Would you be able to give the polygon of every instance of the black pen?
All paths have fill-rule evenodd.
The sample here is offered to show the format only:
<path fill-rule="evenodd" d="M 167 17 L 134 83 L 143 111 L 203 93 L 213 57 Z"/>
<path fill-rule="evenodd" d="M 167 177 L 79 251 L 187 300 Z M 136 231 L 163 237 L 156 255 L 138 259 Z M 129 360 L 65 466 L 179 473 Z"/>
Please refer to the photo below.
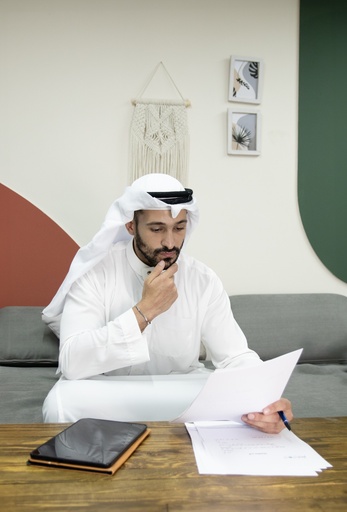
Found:
<path fill-rule="evenodd" d="M 291 431 L 291 427 L 289 422 L 286 416 L 283 411 L 278 411 L 278 413 L 281 419 L 285 425 L 288 430 Z"/>

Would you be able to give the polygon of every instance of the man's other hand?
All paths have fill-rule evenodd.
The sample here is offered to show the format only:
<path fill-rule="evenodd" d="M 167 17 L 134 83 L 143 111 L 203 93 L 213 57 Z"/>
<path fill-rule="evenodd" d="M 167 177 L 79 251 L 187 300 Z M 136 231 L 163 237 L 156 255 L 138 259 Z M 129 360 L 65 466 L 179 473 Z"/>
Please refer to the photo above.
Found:
<path fill-rule="evenodd" d="M 283 411 L 288 421 L 292 421 L 293 417 L 291 402 L 288 399 L 282 398 L 281 399 L 265 407 L 262 412 L 253 412 L 243 415 L 241 419 L 247 424 L 263 432 L 272 434 L 281 432 L 285 426 L 278 412 Z"/>

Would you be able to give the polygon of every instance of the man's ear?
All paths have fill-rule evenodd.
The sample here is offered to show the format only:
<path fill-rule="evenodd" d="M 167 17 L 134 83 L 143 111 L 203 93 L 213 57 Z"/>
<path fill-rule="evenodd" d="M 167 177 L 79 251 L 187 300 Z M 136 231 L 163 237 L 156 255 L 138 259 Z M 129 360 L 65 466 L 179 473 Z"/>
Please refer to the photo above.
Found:
<path fill-rule="evenodd" d="M 127 223 L 126 222 L 125 226 L 127 230 L 130 235 L 134 236 L 135 232 L 134 234 L 134 221 L 131 221 Z"/>

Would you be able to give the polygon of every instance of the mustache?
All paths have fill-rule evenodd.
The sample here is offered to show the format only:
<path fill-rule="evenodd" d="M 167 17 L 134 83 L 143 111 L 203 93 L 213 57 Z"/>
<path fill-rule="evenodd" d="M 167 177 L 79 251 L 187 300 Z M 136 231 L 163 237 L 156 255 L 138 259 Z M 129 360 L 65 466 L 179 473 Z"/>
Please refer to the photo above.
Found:
<path fill-rule="evenodd" d="M 180 253 L 180 249 L 176 247 L 170 248 L 163 246 L 163 247 L 156 249 L 155 249 L 153 253 L 155 256 L 161 254 L 161 253 L 170 252 L 174 252 L 178 255 Z"/>

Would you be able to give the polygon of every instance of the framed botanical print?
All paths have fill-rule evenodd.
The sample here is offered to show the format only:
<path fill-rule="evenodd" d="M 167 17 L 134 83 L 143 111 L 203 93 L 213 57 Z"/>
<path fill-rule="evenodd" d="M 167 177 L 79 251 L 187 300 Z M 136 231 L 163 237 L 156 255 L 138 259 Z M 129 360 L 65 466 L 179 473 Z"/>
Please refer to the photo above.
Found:
<path fill-rule="evenodd" d="M 260 59 L 252 58 L 248 58 L 232 56 L 230 60 L 229 96 L 229 101 L 252 103 L 259 104 L 261 100 L 263 73 L 263 64 Z"/>
<path fill-rule="evenodd" d="M 260 154 L 260 113 L 257 111 L 250 111 L 239 109 L 230 109 L 228 111 L 228 145 L 228 154 L 241 155 L 248 156 Z"/>

